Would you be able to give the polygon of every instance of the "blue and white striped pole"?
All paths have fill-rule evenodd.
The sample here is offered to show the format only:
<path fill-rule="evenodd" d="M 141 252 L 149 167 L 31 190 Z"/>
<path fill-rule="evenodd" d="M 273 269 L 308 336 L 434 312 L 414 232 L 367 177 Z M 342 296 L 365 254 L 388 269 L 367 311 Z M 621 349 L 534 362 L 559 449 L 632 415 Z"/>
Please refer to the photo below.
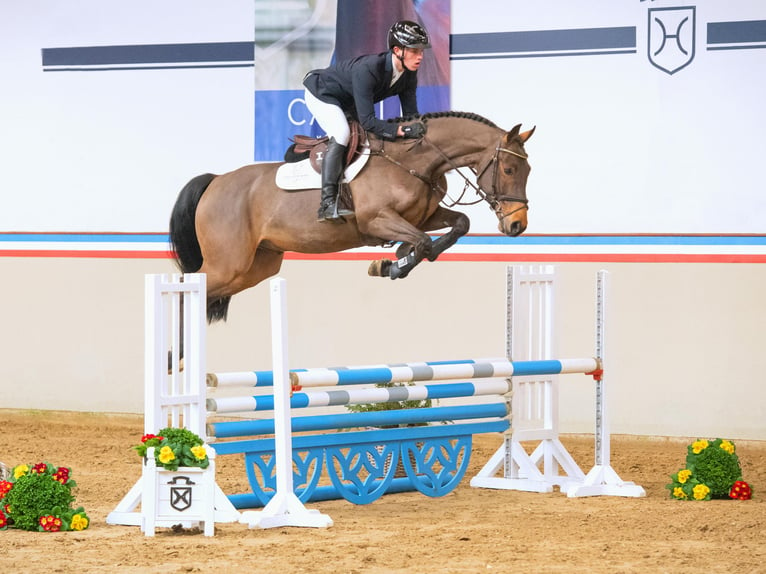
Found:
<path fill-rule="evenodd" d="M 512 391 L 510 380 L 505 379 L 498 380 L 425 385 L 402 386 L 379 388 L 320 391 L 293 394 L 290 398 L 290 408 L 320 407 L 370 403 L 436 399 L 494 395 L 503 395 Z M 208 412 L 227 413 L 248 411 L 268 411 L 274 409 L 274 397 L 270 395 L 208 398 L 206 403 Z"/>
<path fill-rule="evenodd" d="M 494 378 L 518 376 L 579 373 L 591 374 L 601 370 L 600 361 L 596 358 L 579 358 L 573 359 L 522 361 L 512 362 L 506 359 L 473 359 L 425 363 L 412 363 L 401 365 L 386 365 L 375 367 L 348 367 L 303 369 L 290 371 L 290 380 L 293 388 L 394 383 L 403 383 L 458 379 Z M 267 386 L 271 384 L 271 378 L 268 371 L 252 371 L 254 372 L 222 373 L 207 376 L 210 382 L 215 377 L 219 385 L 230 385 Z"/>
<path fill-rule="evenodd" d="M 338 370 L 334 369 L 310 369 L 303 371 L 289 373 L 292 387 L 309 387 L 343 385 L 393 383 L 462 379 L 487 378 L 548 374 L 587 373 L 596 371 L 600 368 L 599 361 L 594 358 L 575 359 L 527 361 L 513 363 L 507 359 L 478 363 L 474 362 L 466 363 L 431 365 L 422 367 L 383 367 L 379 368 Z"/>

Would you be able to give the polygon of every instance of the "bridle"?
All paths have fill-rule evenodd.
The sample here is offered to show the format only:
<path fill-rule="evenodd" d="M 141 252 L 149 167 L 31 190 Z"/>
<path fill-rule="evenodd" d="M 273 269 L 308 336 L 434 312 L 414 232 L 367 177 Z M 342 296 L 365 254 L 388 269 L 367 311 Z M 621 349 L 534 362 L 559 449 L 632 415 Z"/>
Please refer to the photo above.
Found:
<path fill-rule="evenodd" d="M 502 138 L 498 141 L 493 155 L 481 169 L 470 168 L 476 175 L 476 185 L 464 175 L 454 161 L 424 135 L 416 144 L 422 141 L 435 149 L 457 174 L 464 178 L 464 187 L 459 198 L 447 207 L 458 205 L 472 205 L 482 200 L 487 202 L 500 221 L 523 209 L 529 209 L 527 197 L 516 197 L 508 195 L 497 195 L 499 160 L 499 153 L 507 153 L 526 160 L 528 155 L 505 148 L 500 145 Z M 446 198 L 446 190 L 442 189 L 438 184 L 414 170 L 408 168 L 400 162 L 388 155 L 381 145 L 381 150 L 371 151 L 372 154 L 379 155 L 398 166 L 439 192 L 442 196 Z M 491 192 L 487 192 L 479 185 L 479 181 L 491 165 L 492 167 Z M 468 187 L 471 187 L 480 199 L 475 202 L 461 203 L 461 199 Z M 504 202 L 521 204 L 521 206 L 507 213 L 503 213 L 501 207 Z"/>
<path fill-rule="evenodd" d="M 529 159 L 527 155 L 502 147 L 498 144 L 494 154 L 481 170 L 476 170 L 476 184 L 492 164 L 491 194 L 484 191 L 480 185 L 473 186 L 476 193 L 490 205 L 500 221 L 509 216 L 523 209 L 529 209 L 527 198 L 517 197 L 506 195 L 502 195 L 498 196 L 496 191 L 498 183 L 499 157 L 499 153 L 507 153 L 525 160 Z M 511 202 L 523 204 L 521 206 L 507 213 L 502 213 L 500 205 L 504 202 Z M 470 183 L 465 176 L 465 182 Z"/>

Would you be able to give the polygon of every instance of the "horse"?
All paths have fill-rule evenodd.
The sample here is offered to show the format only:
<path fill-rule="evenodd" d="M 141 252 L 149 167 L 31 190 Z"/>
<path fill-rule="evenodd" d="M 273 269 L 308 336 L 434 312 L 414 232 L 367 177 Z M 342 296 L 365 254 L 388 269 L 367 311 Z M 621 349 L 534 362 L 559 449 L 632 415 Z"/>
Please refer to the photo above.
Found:
<path fill-rule="evenodd" d="M 525 189 L 530 169 L 524 145 L 535 129 L 520 133 L 521 123 L 507 132 L 480 115 L 463 112 L 442 112 L 391 120 L 402 123 L 421 121 L 427 129 L 421 138 L 388 142 L 368 133 L 369 157 L 362 171 L 348 183 L 356 217 L 339 224 L 316 221 L 320 189 L 288 193 L 277 186 L 274 178 L 280 162 L 249 165 L 221 175 L 205 174 L 195 177 L 182 189 L 173 208 L 169 224 L 171 248 L 178 267 L 185 273 L 207 273 L 207 322 L 226 319 L 231 296 L 256 285 L 279 272 L 286 251 L 310 254 L 329 253 L 365 246 L 396 245 L 396 262 L 385 259 L 371 262 L 368 275 L 404 279 L 423 259 L 433 261 L 469 231 L 470 221 L 466 215 L 441 204 L 446 194 L 446 172 L 468 166 L 476 175 L 476 185 L 464 176 L 466 188 L 469 184 L 497 215 L 499 231 L 509 236 L 519 236 L 527 227 L 528 200 Z M 446 233 L 432 240 L 427 232 L 448 229 Z"/>

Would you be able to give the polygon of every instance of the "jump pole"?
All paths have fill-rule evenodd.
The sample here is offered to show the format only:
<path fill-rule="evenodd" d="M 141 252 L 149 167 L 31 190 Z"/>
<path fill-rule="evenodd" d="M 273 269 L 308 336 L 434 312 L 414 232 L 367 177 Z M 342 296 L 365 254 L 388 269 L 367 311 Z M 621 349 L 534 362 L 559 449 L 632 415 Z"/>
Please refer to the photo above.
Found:
<path fill-rule="evenodd" d="M 290 406 L 291 386 L 289 382 L 286 289 L 286 282 L 281 276 L 270 280 L 270 297 L 272 324 L 272 367 L 274 379 L 275 466 L 276 474 L 276 491 L 273 497 L 261 511 L 246 511 L 241 513 L 240 522 L 248 524 L 251 529 L 257 527 L 263 529 L 288 526 L 301 527 L 329 527 L 334 523 L 329 516 L 318 511 L 307 509 L 294 493 L 292 463 L 292 430 Z"/>

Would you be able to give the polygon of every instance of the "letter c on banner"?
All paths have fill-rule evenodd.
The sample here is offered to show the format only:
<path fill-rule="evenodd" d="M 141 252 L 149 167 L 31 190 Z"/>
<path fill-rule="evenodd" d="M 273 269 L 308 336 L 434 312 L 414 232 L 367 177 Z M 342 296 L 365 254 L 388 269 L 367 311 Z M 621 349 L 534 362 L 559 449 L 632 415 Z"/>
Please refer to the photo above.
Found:
<path fill-rule="evenodd" d="M 303 104 L 305 110 L 308 112 L 308 109 L 305 105 L 305 100 L 301 98 L 295 98 L 291 100 L 288 106 L 288 119 L 290 123 L 297 126 L 304 125 L 307 121 L 304 119 L 297 119 L 294 114 L 294 108 L 298 103 Z M 314 125 L 315 121 L 314 117 L 312 116 L 309 124 Z"/>

